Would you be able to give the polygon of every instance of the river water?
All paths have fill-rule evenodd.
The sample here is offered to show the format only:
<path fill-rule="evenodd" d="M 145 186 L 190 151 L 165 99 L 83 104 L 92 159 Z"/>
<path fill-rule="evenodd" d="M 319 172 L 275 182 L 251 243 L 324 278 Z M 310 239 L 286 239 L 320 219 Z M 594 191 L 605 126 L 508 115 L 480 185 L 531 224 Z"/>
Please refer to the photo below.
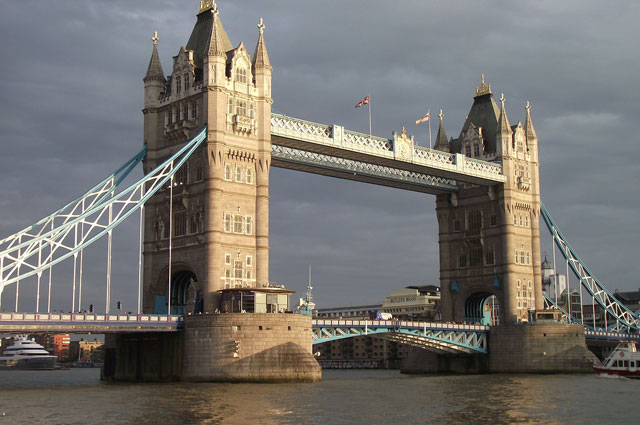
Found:
<path fill-rule="evenodd" d="M 72 369 L 53 371 L 0 371 L 0 424 L 139 424 L 451 424 L 512 423 L 535 424 L 639 424 L 640 420 L 636 405 L 640 391 L 640 380 L 600 377 L 596 375 L 520 375 L 496 374 L 489 375 L 407 376 L 393 370 L 325 370 L 323 382 L 312 384 L 217 384 L 213 383 L 123 384 L 101 383 L 98 369 Z"/>

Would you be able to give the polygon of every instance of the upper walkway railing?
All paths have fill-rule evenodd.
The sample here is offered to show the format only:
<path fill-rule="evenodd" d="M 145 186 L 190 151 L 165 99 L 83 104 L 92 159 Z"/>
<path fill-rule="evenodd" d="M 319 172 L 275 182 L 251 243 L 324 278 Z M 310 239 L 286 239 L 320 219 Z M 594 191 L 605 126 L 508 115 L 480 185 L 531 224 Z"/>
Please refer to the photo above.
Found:
<path fill-rule="evenodd" d="M 322 146 L 335 149 L 334 154 L 339 157 L 338 150 L 349 151 L 390 160 L 401 161 L 458 176 L 460 181 L 466 181 L 465 176 L 474 178 L 470 182 L 484 181 L 487 185 L 506 181 L 501 164 L 469 158 L 461 154 L 448 153 L 424 147 L 413 145 L 412 151 L 407 153 L 401 152 L 395 144 L 394 140 L 351 131 L 337 125 L 320 124 L 272 112 L 271 124 L 272 144 L 278 144 L 277 138 L 283 138 Z"/>

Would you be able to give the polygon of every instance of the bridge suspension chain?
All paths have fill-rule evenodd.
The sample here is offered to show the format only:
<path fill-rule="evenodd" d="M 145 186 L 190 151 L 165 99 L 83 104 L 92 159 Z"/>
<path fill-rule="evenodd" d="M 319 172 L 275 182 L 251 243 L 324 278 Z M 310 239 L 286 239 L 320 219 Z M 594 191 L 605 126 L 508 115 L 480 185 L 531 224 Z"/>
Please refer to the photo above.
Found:
<path fill-rule="evenodd" d="M 114 189 L 124 178 L 122 174 L 113 180 L 112 189 L 108 182 L 108 178 L 96 187 L 110 187 L 101 190 L 99 195 L 89 196 L 92 200 L 91 205 L 80 208 L 83 204 L 80 200 L 68 204 L 75 206 L 74 213 L 60 214 L 56 213 L 44 220 L 48 223 L 48 229 L 44 227 L 31 237 L 29 241 L 23 242 L 17 237 L 18 243 L 13 243 L 0 252 L 0 289 L 24 279 L 39 274 L 66 259 L 74 256 L 106 234 L 111 234 L 112 230 L 134 212 L 142 208 L 147 200 L 170 181 L 174 175 L 206 138 L 206 126 L 200 133 L 164 162 L 145 176 L 116 195 Z M 134 162 L 128 162 L 127 171 L 140 161 L 141 157 Z M 53 219 L 57 217 L 65 217 L 61 223 Z M 66 206 L 58 211 L 65 211 Z"/>
<path fill-rule="evenodd" d="M 625 328 L 632 329 L 640 332 L 640 317 L 621 303 L 598 281 L 579 258 L 560 231 L 547 210 L 545 206 L 541 203 L 541 214 L 557 246 L 571 268 L 578 278 L 580 283 L 600 306 L 605 309 L 605 315 L 608 313 Z"/>
<path fill-rule="evenodd" d="M 14 234 L 0 240 L 0 256 L 18 246 L 27 246 L 34 239 L 38 238 L 58 226 L 64 225 L 75 218 L 79 216 L 101 202 L 112 194 L 120 184 L 141 161 L 146 156 L 146 145 L 129 160 L 99 183 L 82 195 L 66 205 L 28 227 Z"/>

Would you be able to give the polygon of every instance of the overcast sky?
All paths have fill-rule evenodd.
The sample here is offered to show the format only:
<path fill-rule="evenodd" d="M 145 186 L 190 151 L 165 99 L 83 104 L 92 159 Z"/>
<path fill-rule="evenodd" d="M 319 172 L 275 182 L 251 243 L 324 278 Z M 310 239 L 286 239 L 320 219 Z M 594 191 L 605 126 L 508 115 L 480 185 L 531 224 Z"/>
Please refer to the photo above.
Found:
<path fill-rule="evenodd" d="M 504 92 L 511 125 L 524 118 L 525 101 L 531 100 L 533 120 L 539 139 L 542 200 L 581 258 L 609 289 L 632 290 L 640 288 L 638 260 L 640 153 L 637 130 L 640 59 L 638 54 L 640 3 L 579 0 L 549 1 L 387 1 L 367 0 L 307 2 L 299 1 L 219 1 L 220 16 L 234 46 L 242 41 L 252 53 L 256 44 L 258 18 L 264 17 L 266 43 L 273 68 L 273 111 L 364 132 L 368 131 L 367 109 L 354 109 L 354 105 L 371 91 L 374 135 L 388 137 L 405 126 L 421 145 L 428 145 L 428 126 L 413 123 L 430 108 L 433 116 L 442 107 L 448 136 L 457 136 L 471 105 L 482 72 L 497 98 Z M 142 146 L 143 77 L 150 58 L 153 30 L 159 31 L 159 50 L 165 75 L 171 73 L 172 58 L 187 41 L 198 13 L 198 1 L 58 1 L 4 0 L 0 17 L 0 136 L 2 151 L 0 158 L 0 238 L 12 234 L 75 198 L 125 161 Z M 270 279 L 305 294 L 308 263 L 313 265 L 314 298 L 319 307 L 380 303 L 392 289 L 415 284 L 438 284 L 438 246 L 434 196 L 272 168 L 270 216 Z M 137 263 L 134 230 L 116 232 L 116 275 L 112 297 L 134 307 Z M 104 302 L 104 248 L 97 247 L 94 262 L 85 267 L 95 273 L 84 298 L 101 306 Z M 66 271 L 55 272 L 54 305 L 64 309 L 70 296 Z M 34 288 L 21 287 L 21 310 L 32 310 Z M 2 308 L 13 306 L 13 288 L 4 294 Z M 551 241 L 545 238 L 542 250 L 551 253 Z M 435 138 L 437 118 L 431 127 Z"/>

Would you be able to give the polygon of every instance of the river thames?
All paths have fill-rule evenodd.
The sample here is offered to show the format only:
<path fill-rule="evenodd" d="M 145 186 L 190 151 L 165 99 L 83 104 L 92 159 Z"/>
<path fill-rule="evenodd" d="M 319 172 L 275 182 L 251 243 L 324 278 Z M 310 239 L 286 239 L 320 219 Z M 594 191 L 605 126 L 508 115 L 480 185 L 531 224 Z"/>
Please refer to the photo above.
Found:
<path fill-rule="evenodd" d="M 101 383 L 98 369 L 73 369 L 54 371 L 0 371 L 0 424 L 251 424 L 477 424 L 481 423 L 504 424 L 514 423 L 533 424 L 634 424 L 640 423 L 639 414 L 635 409 L 640 389 L 640 380 L 600 377 L 596 375 L 509 375 L 505 374 L 430 376 L 403 375 L 393 370 L 324 370 L 323 382 L 312 384 L 217 384 L 213 383 L 125 384 Z"/>

